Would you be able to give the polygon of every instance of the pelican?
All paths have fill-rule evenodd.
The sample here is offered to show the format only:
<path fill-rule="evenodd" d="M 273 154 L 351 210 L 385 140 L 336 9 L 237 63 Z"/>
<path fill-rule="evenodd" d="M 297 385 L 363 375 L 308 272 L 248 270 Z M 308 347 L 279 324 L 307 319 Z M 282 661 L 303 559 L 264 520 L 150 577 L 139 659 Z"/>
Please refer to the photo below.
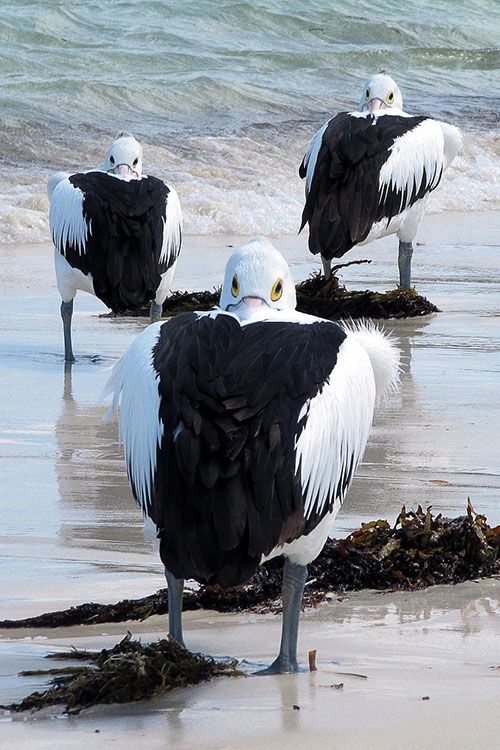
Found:
<path fill-rule="evenodd" d="M 411 289 L 411 263 L 414 240 L 430 194 L 439 185 L 442 175 L 458 153 L 462 141 L 460 133 L 453 125 L 423 116 L 414 116 L 404 112 L 401 92 L 394 80 L 384 72 L 370 77 L 363 88 L 358 112 L 340 112 L 327 122 L 312 139 L 299 170 L 300 177 L 305 179 L 306 198 L 300 230 L 309 223 L 309 249 L 314 254 L 321 254 L 325 277 L 330 279 L 332 258 L 342 257 L 350 248 L 395 233 L 399 240 L 399 286 L 404 289 Z"/>
<path fill-rule="evenodd" d="M 55 265 L 57 284 L 62 299 L 61 308 L 66 362 L 74 362 L 71 335 L 71 323 L 74 297 L 79 289 L 95 295 L 114 312 L 136 310 L 149 302 L 151 322 L 161 317 L 162 305 L 169 292 L 181 246 L 182 212 L 176 191 L 158 178 L 145 175 L 142 171 L 143 150 L 140 144 L 130 133 L 120 132 L 107 151 L 101 169 L 71 174 L 57 173 L 49 178 L 48 191 L 50 202 L 49 224 L 55 248 Z"/>
<path fill-rule="evenodd" d="M 229 587 L 246 583 L 264 561 L 280 555 L 284 556 L 282 637 L 278 657 L 261 673 L 272 674 L 298 671 L 297 642 L 300 610 L 308 563 L 318 555 L 326 541 L 366 445 L 376 401 L 396 386 L 400 357 L 390 338 L 371 325 L 344 326 L 295 311 L 295 288 L 288 265 L 282 255 L 264 238 L 257 238 L 231 255 L 227 263 L 219 308 L 205 312 L 180 314 L 169 321 L 148 326 L 135 340 L 114 369 L 105 391 L 114 395 L 110 414 L 120 405 L 120 433 L 133 492 L 144 513 L 156 526 L 168 584 L 169 632 L 180 644 L 184 644 L 181 615 L 184 578 Z"/>

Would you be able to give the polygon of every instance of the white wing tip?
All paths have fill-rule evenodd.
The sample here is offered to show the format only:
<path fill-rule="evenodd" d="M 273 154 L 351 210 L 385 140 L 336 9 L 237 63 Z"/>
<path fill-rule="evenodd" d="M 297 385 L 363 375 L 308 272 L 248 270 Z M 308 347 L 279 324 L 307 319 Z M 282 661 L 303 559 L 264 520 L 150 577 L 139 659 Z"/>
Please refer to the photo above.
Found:
<path fill-rule="evenodd" d="M 398 389 L 399 385 L 401 368 L 400 361 L 400 351 L 393 336 L 389 333 L 383 331 L 381 327 L 371 321 L 356 321 L 351 320 L 342 322 L 342 326 L 349 337 L 355 339 L 366 351 L 370 359 L 374 374 L 377 400 L 382 400 Z"/>
<path fill-rule="evenodd" d="M 117 368 L 119 363 L 113 368 L 110 376 L 100 394 L 97 402 L 102 403 L 108 400 L 109 396 L 112 396 L 111 403 L 103 418 L 104 423 L 111 421 L 117 410 L 120 401 L 123 384 L 121 381 L 117 382 Z"/>
<path fill-rule="evenodd" d="M 50 176 L 47 182 L 47 191 L 49 199 L 50 200 L 57 185 L 69 176 L 69 174 L 64 172 L 57 172 Z"/>
<path fill-rule="evenodd" d="M 463 149 L 463 136 L 460 130 L 455 126 L 449 123 L 440 122 L 441 127 L 444 139 L 445 166 L 446 168 Z"/>

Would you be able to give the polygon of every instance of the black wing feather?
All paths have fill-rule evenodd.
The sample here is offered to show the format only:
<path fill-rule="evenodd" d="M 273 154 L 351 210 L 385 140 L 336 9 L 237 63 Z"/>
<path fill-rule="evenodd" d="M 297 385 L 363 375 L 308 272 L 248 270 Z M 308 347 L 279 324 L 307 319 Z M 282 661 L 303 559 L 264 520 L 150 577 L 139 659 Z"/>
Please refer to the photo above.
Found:
<path fill-rule="evenodd" d="M 124 181 L 102 172 L 72 174 L 68 181 L 83 192 L 83 215 L 90 227 L 84 254 L 70 243 L 60 249 L 72 267 L 77 268 L 85 274 L 92 273 L 95 294 L 111 309 L 116 312 L 138 309 L 154 298 L 163 274 L 169 266 L 160 260 L 169 189 L 162 181 L 154 177 L 145 177 L 140 180 Z"/>
<path fill-rule="evenodd" d="M 300 230 L 309 223 L 309 248 L 312 253 L 319 253 L 327 259 L 344 255 L 350 248 L 366 239 L 373 224 L 384 219 L 388 221 L 400 213 L 402 208 L 411 205 L 427 193 L 430 185 L 437 186 L 424 171 L 420 185 L 414 185 L 411 197 L 390 187 L 381 198 L 379 187 L 379 171 L 390 155 L 390 149 L 396 139 L 425 121 L 427 117 L 406 117 L 395 115 L 377 117 L 355 117 L 348 113 L 339 113 L 329 123 L 324 132 L 313 175 L 303 212 Z M 305 178 L 307 170 L 306 156 L 299 169 L 299 175 Z"/>
<path fill-rule="evenodd" d="M 295 444 L 305 424 L 298 416 L 304 403 L 317 394 L 335 367 L 338 351 L 346 335 L 336 324 L 321 321 L 310 325 L 274 322 L 255 323 L 242 327 L 232 316 L 220 314 L 213 318 L 189 313 L 177 317 L 163 325 L 153 352 L 153 365 L 159 377 L 160 415 L 164 428 L 162 443 L 158 449 L 156 474 L 152 489 L 151 518 L 161 530 L 161 553 L 164 564 L 175 575 L 228 586 L 246 581 L 258 567 L 262 557 L 280 544 L 312 530 L 321 518 L 306 521 L 300 479 L 295 470 Z"/>

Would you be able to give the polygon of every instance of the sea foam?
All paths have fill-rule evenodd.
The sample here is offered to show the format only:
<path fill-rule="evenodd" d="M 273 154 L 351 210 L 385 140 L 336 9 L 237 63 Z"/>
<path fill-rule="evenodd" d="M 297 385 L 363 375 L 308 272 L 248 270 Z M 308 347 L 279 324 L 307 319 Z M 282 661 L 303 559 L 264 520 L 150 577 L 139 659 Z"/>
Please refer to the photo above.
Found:
<path fill-rule="evenodd" d="M 304 140 L 295 136 L 271 138 L 260 131 L 260 141 L 253 135 L 186 138 L 177 150 L 172 142 L 166 147 L 144 143 L 145 169 L 175 187 L 181 199 L 184 216 L 184 232 L 190 234 L 227 234 L 248 235 L 259 233 L 272 236 L 296 233 L 299 229 L 304 198 L 304 183 L 297 177 Z M 463 149 L 444 176 L 440 185 L 432 195 L 428 205 L 428 212 L 492 210 L 500 204 L 499 160 L 495 135 L 490 133 L 465 132 Z M 33 243 L 50 241 L 46 183 L 51 171 L 28 165 L 5 171 L 0 177 L 0 243 Z M 73 172 L 83 168 L 92 168 L 92 164 L 76 164 L 72 171 L 66 157 L 63 167 Z M 77 156 L 83 161 L 86 150 L 83 146 Z"/>

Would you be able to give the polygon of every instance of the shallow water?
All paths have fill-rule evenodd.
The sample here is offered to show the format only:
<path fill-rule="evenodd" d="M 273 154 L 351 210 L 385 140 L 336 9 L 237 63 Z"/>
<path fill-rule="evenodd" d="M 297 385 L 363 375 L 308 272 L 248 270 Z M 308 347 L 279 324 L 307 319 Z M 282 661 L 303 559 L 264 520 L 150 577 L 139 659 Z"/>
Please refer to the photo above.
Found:
<path fill-rule="evenodd" d="M 104 407 L 97 402 L 112 365 L 146 321 L 100 317 L 105 310 L 98 300 L 80 292 L 75 303 L 74 344 L 77 362 L 68 373 L 64 371 L 58 296 L 53 275 L 50 246 L 0 247 L 0 387 L 3 397 L 0 434 L 0 553 L 2 569 L 1 608 L 3 617 L 28 615 L 90 599 L 106 601 L 149 593 L 164 584 L 162 570 L 153 543 L 143 539 L 141 514 L 131 498 L 115 422 L 103 424 Z M 395 518 L 402 504 L 432 504 L 434 510 L 455 516 L 464 512 L 468 496 L 492 524 L 500 523 L 500 465 L 496 440 L 500 418 L 498 383 L 500 365 L 498 321 L 499 255 L 494 243 L 499 228 L 497 217 L 484 213 L 477 221 L 470 215 L 427 217 L 420 237 L 426 244 L 417 248 L 413 265 L 418 290 L 434 301 L 444 312 L 426 318 L 386 322 L 399 341 L 403 354 L 402 390 L 377 412 L 366 455 L 336 523 L 336 535 L 346 534 L 364 520 L 380 517 Z M 219 284 L 225 259 L 231 250 L 226 238 L 187 237 L 175 282 L 178 287 L 200 289 Z M 387 289 L 394 285 L 396 245 L 390 238 L 363 250 L 375 260 L 370 266 L 352 266 L 343 273 L 349 287 Z M 285 237 L 275 242 L 290 262 L 295 278 L 305 278 L 314 265 L 303 238 Z M 31 268 L 28 283 L 21 269 Z"/>

